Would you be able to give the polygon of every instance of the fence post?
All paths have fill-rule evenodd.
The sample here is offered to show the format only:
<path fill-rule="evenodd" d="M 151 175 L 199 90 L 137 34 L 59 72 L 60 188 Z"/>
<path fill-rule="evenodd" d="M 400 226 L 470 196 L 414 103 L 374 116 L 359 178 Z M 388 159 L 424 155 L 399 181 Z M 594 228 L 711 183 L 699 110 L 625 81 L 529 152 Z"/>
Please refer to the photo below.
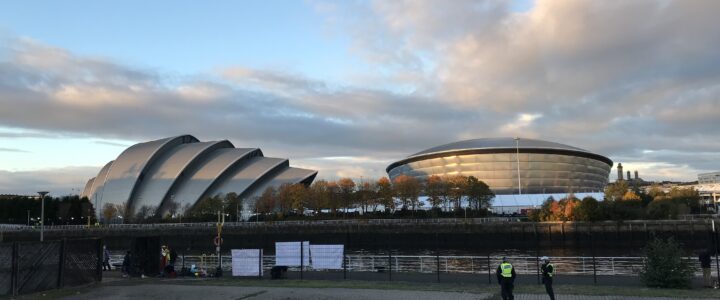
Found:
<path fill-rule="evenodd" d="M 540 238 L 536 231 L 535 239 L 536 237 L 536 276 L 537 284 L 541 284 L 540 275 L 539 258 Z M 550 238 L 551 236 L 551 229 L 549 224 L 549 228 Z"/>
<path fill-rule="evenodd" d="M 262 249 L 258 249 L 259 255 L 259 261 L 258 259 L 259 267 L 259 276 L 258 274 L 259 279 L 262 279 L 263 275 L 263 249 L 261 248 Z"/>
<path fill-rule="evenodd" d="M 435 242 L 436 240 L 436 254 L 437 272 L 437 281 L 440 282 L 440 263 L 439 252 L 439 248 L 438 233 L 436 233 Z"/>
<path fill-rule="evenodd" d="M 391 235 L 389 233 L 388 238 L 388 280 L 391 281 L 392 281 L 392 251 L 390 242 L 391 238 L 390 240 Z"/>
<path fill-rule="evenodd" d="M 343 248 L 343 279 L 347 279 L 347 260 L 346 253 L 345 249 L 348 247 L 349 237 L 349 230 L 346 228 L 345 244 Z"/>
<path fill-rule="evenodd" d="M 303 278 L 304 260 L 304 242 L 302 238 L 300 240 L 301 245 L 300 249 L 301 251 L 300 259 L 301 257 L 300 266 L 300 280 L 304 279 Z"/>
<path fill-rule="evenodd" d="M 18 248 L 19 246 L 17 242 L 13 242 L 12 247 L 11 279 L 11 292 L 12 296 L 18 296 L 18 280 L 19 266 L 18 267 L 19 256 L 18 258 L 19 253 Z"/>
<path fill-rule="evenodd" d="M 595 251 L 593 243 L 593 236 L 591 231 L 589 235 L 590 237 L 590 243 L 592 255 L 593 269 L 593 278 L 594 284 L 597 284 L 597 273 L 596 262 Z"/>
<path fill-rule="evenodd" d="M 58 276 L 57 279 L 57 288 L 59 289 L 63 287 L 64 278 L 64 274 L 65 264 L 64 264 L 66 257 L 66 239 L 62 239 L 60 243 L 59 250 Z"/>
<path fill-rule="evenodd" d="M 487 261 L 488 277 L 488 284 L 490 284 L 492 283 L 491 278 L 491 267 L 490 256 L 488 253 L 487 257 Z"/>
<path fill-rule="evenodd" d="M 102 281 L 103 273 L 102 275 L 103 252 L 102 245 L 103 247 L 103 240 L 101 239 L 97 239 L 96 242 L 96 255 L 97 259 L 96 268 L 96 279 L 97 283 Z"/>

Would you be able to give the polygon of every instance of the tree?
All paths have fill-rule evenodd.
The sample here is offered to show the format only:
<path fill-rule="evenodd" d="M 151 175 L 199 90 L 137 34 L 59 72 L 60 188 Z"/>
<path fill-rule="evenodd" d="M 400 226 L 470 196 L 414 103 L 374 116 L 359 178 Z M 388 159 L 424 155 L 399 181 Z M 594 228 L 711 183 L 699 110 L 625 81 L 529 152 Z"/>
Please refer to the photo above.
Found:
<path fill-rule="evenodd" d="M 193 219 L 197 221 L 213 221 L 217 220 L 217 213 L 220 212 L 224 213 L 224 208 L 223 197 L 222 199 L 219 194 L 212 197 L 206 197 L 198 202 L 193 206 L 191 208 L 188 214 Z"/>
<path fill-rule="evenodd" d="M 358 204 L 364 213 L 366 213 L 369 206 L 371 206 L 373 201 L 376 197 L 376 187 L 374 182 L 370 181 L 366 182 L 362 182 L 359 186 L 357 192 L 357 199 Z"/>
<path fill-rule="evenodd" d="M 341 191 L 339 186 L 337 182 L 333 181 L 327 183 L 328 194 L 329 192 L 329 197 L 330 195 L 328 205 L 334 217 L 337 215 L 337 211 L 341 206 L 342 197 L 341 196 Z"/>
<path fill-rule="evenodd" d="M 605 189 L 605 200 L 614 201 L 621 200 L 623 196 L 627 193 L 629 187 L 626 181 L 622 180 L 607 185 Z"/>
<path fill-rule="evenodd" d="M 428 198 L 428 200 L 433 208 L 437 208 L 438 206 L 442 204 L 442 195 L 445 188 L 446 183 L 443 178 L 436 175 L 432 175 L 428 177 L 425 186 L 425 193 Z"/>
<path fill-rule="evenodd" d="M 536 221 L 545 221 L 552 220 L 553 216 L 552 207 L 556 205 L 556 203 L 555 199 L 551 196 L 549 196 L 543 203 L 540 208 L 534 215 Z"/>
<path fill-rule="evenodd" d="M 413 177 L 405 175 L 400 175 L 394 179 L 393 185 L 398 197 L 403 205 L 403 209 L 407 209 L 409 205 L 412 209 L 414 211 L 418 202 L 418 198 L 421 190 L 421 186 L 419 182 Z"/>
<path fill-rule="evenodd" d="M 640 274 L 640 278 L 646 285 L 651 287 L 672 288 L 689 288 L 691 285 L 691 280 L 695 272 L 694 265 L 683 261 L 683 252 L 680 244 L 671 237 L 666 240 L 655 237 L 644 249 L 644 253 L 645 259 Z"/>
<path fill-rule="evenodd" d="M 460 175 L 456 175 L 454 176 L 450 176 L 446 178 L 448 185 L 449 191 L 448 189 L 448 194 L 450 199 L 454 204 L 455 209 L 461 209 L 461 204 L 463 197 L 467 195 L 467 177 Z"/>
<path fill-rule="evenodd" d="M 108 222 L 118 216 L 118 212 L 117 208 L 114 204 L 110 203 L 105 203 L 103 207 L 102 215 L 105 220 L 105 222 Z"/>
<path fill-rule="evenodd" d="M 633 191 L 628 191 L 621 197 L 622 201 L 639 201 L 642 199 Z"/>
<path fill-rule="evenodd" d="M 277 191 L 277 201 L 276 203 L 280 213 L 283 215 L 287 215 L 291 211 L 292 207 L 292 194 L 291 189 L 292 185 L 287 183 L 280 185 Z"/>
<path fill-rule="evenodd" d="M 243 206 L 242 201 L 236 192 L 231 192 L 224 195 L 223 202 L 224 207 L 228 210 L 230 215 L 230 219 L 239 220 Z"/>
<path fill-rule="evenodd" d="M 354 191 L 356 186 L 354 182 L 351 178 L 341 178 L 337 183 L 340 190 L 340 196 L 342 200 L 343 207 L 345 208 L 346 215 L 348 211 L 351 206 L 352 206 L 353 202 Z"/>
<path fill-rule="evenodd" d="M 144 222 L 153 218 L 155 214 L 156 207 L 154 206 L 144 205 L 139 208 L 138 209 L 134 217 L 134 221 L 140 223 Z"/>
<path fill-rule="evenodd" d="M 653 200 L 647 207 L 647 217 L 651 219 L 677 219 L 679 215 L 689 213 L 689 208 L 683 203 L 672 199 L 660 198 L 660 196 L 657 200 Z"/>
<path fill-rule="evenodd" d="M 574 208 L 574 212 L 575 220 L 582 221 L 597 221 L 603 218 L 599 203 L 596 199 L 590 196 L 586 196 L 588 197 L 583 198 L 581 202 Z"/>
<path fill-rule="evenodd" d="M 264 190 L 260 197 L 255 201 L 255 208 L 258 213 L 265 215 L 270 213 L 274 211 L 276 204 L 276 191 L 274 187 L 270 186 Z"/>
<path fill-rule="evenodd" d="M 290 208 L 294 211 L 300 215 L 303 215 L 306 207 L 306 201 L 308 194 L 308 190 L 304 184 L 294 184 L 290 186 Z"/>
<path fill-rule="evenodd" d="M 329 193 L 328 187 L 328 183 L 324 180 L 316 180 L 310 187 L 308 193 L 308 201 L 307 205 L 316 213 L 320 213 L 324 207 L 328 207 L 329 202 L 331 197 Z"/>
<path fill-rule="evenodd" d="M 393 186 L 390 181 L 387 177 L 382 177 L 377 181 L 378 191 L 378 201 L 388 212 L 394 210 L 395 208 L 394 196 L 396 193 Z"/>
<path fill-rule="evenodd" d="M 468 199 L 469 205 L 473 206 L 476 210 L 488 208 L 491 204 L 492 200 L 495 196 L 487 184 L 473 176 L 468 176 L 466 183 L 466 194 Z"/>
<path fill-rule="evenodd" d="M 701 207 L 700 202 L 700 197 L 698 191 L 692 188 L 684 188 L 674 187 L 669 191 L 668 195 L 673 201 L 684 204 L 685 206 L 689 208 L 691 212 L 699 212 Z"/>
<path fill-rule="evenodd" d="M 659 197 L 664 197 L 665 195 L 665 193 L 662 188 L 658 185 L 657 184 L 653 184 L 648 191 L 647 194 L 654 200 Z"/>

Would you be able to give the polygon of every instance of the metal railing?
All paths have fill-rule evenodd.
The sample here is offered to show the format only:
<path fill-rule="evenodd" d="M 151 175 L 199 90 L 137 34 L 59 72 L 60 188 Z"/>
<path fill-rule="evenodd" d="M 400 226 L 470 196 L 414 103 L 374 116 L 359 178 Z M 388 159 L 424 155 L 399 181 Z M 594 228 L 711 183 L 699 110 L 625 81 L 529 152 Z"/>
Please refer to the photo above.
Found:
<path fill-rule="evenodd" d="M 393 272 L 420 273 L 437 273 L 439 265 L 439 273 L 474 274 L 494 274 L 496 268 L 501 262 L 501 257 L 485 256 L 457 256 L 403 255 L 391 256 L 385 255 L 346 255 L 347 272 L 376 272 L 388 270 L 390 267 Z M 644 257 L 586 257 L 572 256 L 570 257 L 553 257 L 552 262 L 558 275 L 613 275 L 638 276 L 643 264 Z M 179 256 L 175 265 L 178 269 L 183 266 L 189 267 L 194 264 L 198 267 L 210 269 L 215 268 L 218 264 L 217 255 L 193 255 Z M 538 262 L 535 256 L 507 256 L 508 261 L 512 263 L 517 274 L 526 275 L 538 274 Z M 270 270 L 275 264 L 275 255 L 263 255 L 263 269 Z M 222 255 L 222 266 L 225 271 L 231 271 L 232 258 L 228 255 Z M 703 276 L 696 257 L 685 257 L 686 262 L 697 267 L 696 276 Z M 111 255 L 111 263 L 119 265 L 122 261 L 122 255 Z M 312 264 L 304 270 L 313 270 Z"/>
<path fill-rule="evenodd" d="M 445 218 L 423 219 L 362 219 L 340 220 L 312 220 L 290 221 L 245 222 L 225 222 L 224 227 L 249 228 L 275 226 L 321 225 L 362 225 L 366 224 L 375 225 L 404 225 L 427 224 L 479 224 L 503 222 L 518 222 L 519 218 L 499 217 L 491 218 Z M 202 222 L 198 223 L 165 223 L 143 224 L 114 224 L 92 225 L 55 225 L 45 226 L 45 231 L 58 230 L 84 230 L 88 229 L 92 230 L 113 229 L 150 229 L 173 228 L 197 228 L 216 227 L 216 222 Z M 38 226 L 17 225 L 0 228 L 4 231 L 32 231 L 39 230 Z"/>

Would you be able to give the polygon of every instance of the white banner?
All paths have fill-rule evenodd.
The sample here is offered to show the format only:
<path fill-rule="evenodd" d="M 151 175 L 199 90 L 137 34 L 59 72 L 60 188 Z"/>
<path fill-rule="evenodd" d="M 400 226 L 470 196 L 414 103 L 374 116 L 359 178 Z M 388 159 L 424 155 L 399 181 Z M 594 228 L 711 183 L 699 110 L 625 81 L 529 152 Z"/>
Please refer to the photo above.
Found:
<path fill-rule="evenodd" d="M 311 245 L 310 249 L 312 261 L 312 267 L 315 269 L 343 269 L 343 263 L 344 245 Z"/>
<path fill-rule="evenodd" d="M 262 276 L 262 249 L 231 249 L 232 259 L 232 276 Z"/>
<path fill-rule="evenodd" d="M 275 265 L 280 266 L 301 266 L 301 246 L 300 242 L 276 242 L 276 261 Z M 309 266 L 310 256 L 309 242 L 307 241 L 302 242 L 303 252 L 303 266 Z"/>

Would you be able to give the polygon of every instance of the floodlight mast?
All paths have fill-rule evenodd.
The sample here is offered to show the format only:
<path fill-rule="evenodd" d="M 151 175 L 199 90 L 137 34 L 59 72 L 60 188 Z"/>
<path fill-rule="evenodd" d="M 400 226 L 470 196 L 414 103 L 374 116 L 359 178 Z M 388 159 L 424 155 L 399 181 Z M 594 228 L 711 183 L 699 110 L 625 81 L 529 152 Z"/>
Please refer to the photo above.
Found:
<path fill-rule="evenodd" d="M 44 219 L 45 221 L 44 214 L 44 201 L 45 195 L 46 195 L 50 192 L 46 191 L 38 191 L 40 192 L 36 192 L 40 195 L 41 199 L 41 218 L 40 222 L 41 226 L 40 231 L 40 241 L 43 242 L 44 240 Z"/>

